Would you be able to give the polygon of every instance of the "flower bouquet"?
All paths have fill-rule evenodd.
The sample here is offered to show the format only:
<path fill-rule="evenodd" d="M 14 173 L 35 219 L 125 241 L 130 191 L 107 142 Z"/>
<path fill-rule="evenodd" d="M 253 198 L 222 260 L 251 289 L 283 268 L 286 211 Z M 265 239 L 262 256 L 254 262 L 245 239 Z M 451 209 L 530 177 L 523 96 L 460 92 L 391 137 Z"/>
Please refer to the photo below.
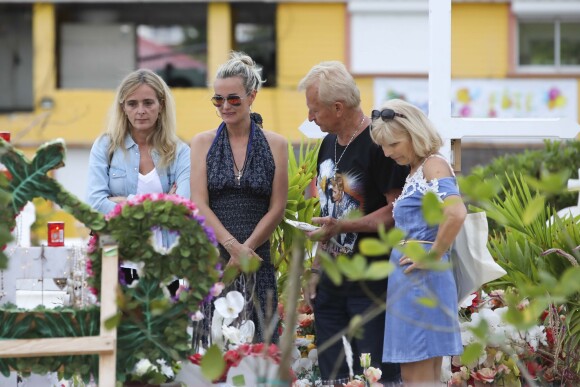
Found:
<path fill-rule="evenodd" d="M 240 319 L 240 314 L 243 310 L 245 303 L 243 295 L 237 291 L 230 291 L 223 297 L 217 298 L 214 303 L 215 308 L 211 325 L 211 340 L 212 344 L 209 348 L 189 357 L 190 363 L 183 365 L 183 371 L 178 376 L 177 380 L 193 386 L 210 386 L 214 383 L 221 383 L 225 385 L 248 386 L 256 386 L 268 381 L 276 379 L 280 360 L 279 348 L 274 344 L 267 346 L 262 343 L 251 344 L 254 336 L 255 328 L 253 321 Z"/>
<path fill-rule="evenodd" d="M 484 319 L 489 329 L 488 340 L 477 359 L 467 364 L 463 364 L 460 357 L 456 356 L 451 359 L 452 372 L 448 381 L 448 386 L 492 385 L 509 386 L 522 386 L 522 370 L 527 373 L 527 377 L 543 384 L 563 380 L 565 360 L 557 348 L 562 348 L 563 319 L 562 308 L 552 307 L 543 314 L 538 324 L 524 331 L 520 330 L 505 322 L 503 317 L 507 311 L 503 290 L 496 290 L 487 294 L 481 291 L 481 296 L 472 295 L 462 307 L 462 315 L 465 320 L 461 324 L 461 335 L 464 346 L 480 341 L 473 332 Z M 525 300 L 518 307 L 523 310 L 528 306 Z"/>

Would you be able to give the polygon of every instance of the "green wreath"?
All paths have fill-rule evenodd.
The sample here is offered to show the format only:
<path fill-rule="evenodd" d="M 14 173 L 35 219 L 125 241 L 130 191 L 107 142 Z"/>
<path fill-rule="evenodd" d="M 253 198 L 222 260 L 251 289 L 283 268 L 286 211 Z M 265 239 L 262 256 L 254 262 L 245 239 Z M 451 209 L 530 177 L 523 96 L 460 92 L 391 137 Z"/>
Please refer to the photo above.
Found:
<path fill-rule="evenodd" d="M 139 196 L 116 208 L 107 218 L 73 196 L 46 174 L 51 170 L 64 166 L 65 146 L 61 139 L 40 146 L 32 162 L 9 144 L 0 140 L 0 162 L 6 166 L 11 176 L 6 190 L 6 181 L 0 183 L 0 225 L 12 227 L 14 219 L 26 202 L 37 197 L 42 197 L 55 202 L 95 232 L 112 235 L 117 241 L 121 259 L 144 262 L 144 272 L 136 287 L 122 287 L 118 299 L 119 313 L 108 321 L 108 327 L 117 326 L 117 381 L 124 381 L 140 359 L 147 358 L 154 364 L 158 359 L 169 361 L 184 359 L 189 355 L 189 338 L 186 331 L 192 314 L 197 311 L 202 300 L 210 298 L 210 289 L 220 276 L 216 266 L 218 259 L 215 237 L 210 229 L 206 227 L 194 204 L 187 200 L 172 195 L 151 195 Z M 79 324 L 78 317 L 85 312 L 79 311 L 70 316 L 62 310 L 39 319 L 31 317 L 36 313 L 6 307 L 0 309 L 0 338 L 62 337 L 92 335 L 97 334 L 99 326 L 98 310 L 91 311 Z M 0 359 L 0 374 L 12 369 L 22 372 L 42 373 L 59 370 L 66 375 L 78 374 L 87 382 L 96 371 L 97 355 L 58 357 L 59 361 L 47 357 Z M 157 252 L 149 242 L 152 226 L 177 231 L 180 235 L 177 245 L 167 252 Z M 96 234 L 89 247 L 88 270 L 96 274 L 87 281 L 96 289 L 100 288 L 101 252 Z M 174 275 L 187 280 L 191 286 L 181 290 L 177 299 L 169 299 L 161 285 Z M 6 267 L 7 257 L 0 252 L 0 268 Z M 0 226 L 0 242 L 6 243 L 4 230 Z M 15 327 L 14 332 L 5 329 Z"/>
<path fill-rule="evenodd" d="M 147 358 L 153 363 L 159 358 L 168 361 L 186 358 L 189 353 L 189 339 L 186 332 L 192 314 L 198 310 L 202 301 L 207 298 L 211 288 L 220 276 L 216 266 L 219 256 L 213 231 L 205 226 L 203 218 L 199 216 L 195 204 L 178 196 L 161 194 L 148 194 L 137 196 L 118 206 L 106 217 L 108 221 L 105 229 L 118 243 L 120 260 L 143 262 L 143 271 L 137 284 L 130 287 L 123 287 L 118 315 L 108 321 L 110 326 L 118 325 L 118 365 L 120 373 L 127 374 L 140 359 Z M 100 282 L 101 251 L 96 246 L 97 238 L 92 239 L 90 251 L 91 271 L 96 274 L 90 279 L 90 284 L 98 289 Z M 154 247 L 152 242 L 153 232 L 157 228 L 164 232 L 177 231 L 178 239 L 167 251 Z M 163 285 L 172 281 L 176 275 L 195 286 L 178 289 L 178 295 L 171 300 Z M 117 378 L 123 382 L 123 375 Z"/>

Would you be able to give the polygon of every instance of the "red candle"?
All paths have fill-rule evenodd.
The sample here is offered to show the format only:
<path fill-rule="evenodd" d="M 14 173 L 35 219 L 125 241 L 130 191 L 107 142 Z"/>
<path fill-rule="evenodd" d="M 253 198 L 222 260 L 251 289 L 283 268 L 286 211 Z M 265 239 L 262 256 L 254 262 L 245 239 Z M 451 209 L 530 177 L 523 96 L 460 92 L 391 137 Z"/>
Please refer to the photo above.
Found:
<path fill-rule="evenodd" d="M 11 133 L 9 132 L 0 132 L 0 138 L 4 139 L 6 142 L 10 142 L 11 138 Z"/>
<path fill-rule="evenodd" d="M 64 246 L 64 222 L 60 221 L 53 221 L 48 223 L 48 235 L 47 240 L 48 242 L 48 246 Z"/>

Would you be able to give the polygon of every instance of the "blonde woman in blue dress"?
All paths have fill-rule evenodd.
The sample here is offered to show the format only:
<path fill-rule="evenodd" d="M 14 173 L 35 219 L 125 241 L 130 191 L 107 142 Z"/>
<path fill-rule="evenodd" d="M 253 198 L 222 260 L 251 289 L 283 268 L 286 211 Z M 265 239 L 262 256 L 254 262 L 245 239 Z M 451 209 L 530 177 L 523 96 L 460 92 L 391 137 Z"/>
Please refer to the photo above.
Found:
<path fill-rule="evenodd" d="M 386 156 L 391 157 L 398 165 L 409 165 L 411 169 L 402 193 L 394 203 L 395 226 L 406 233 L 406 240 L 417 240 L 428 251 L 434 252 L 437 260 L 449 263 L 449 249 L 465 219 L 466 209 L 459 193 L 455 177 L 449 164 L 438 152 L 442 144 L 442 139 L 432 124 L 420 109 L 404 101 L 395 99 L 387 102 L 378 110 L 373 110 L 371 135 L 374 141 L 381 146 Z M 390 261 L 397 267 L 389 277 L 388 285 L 383 356 L 383 362 L 400 363 L 402 378 L 405 386 L 428 386 L 439 385 L 442 357 L 461 354 L 463 349 L 457 314 L 457 292 L 452 270 L 437 271 L 426 269 L 396 248 L 391 252 Z M 426 192 L 434 192 L 444 204 L 444 219 L 439 225 L 429 226 L 422 215 L 422 200 Z M 435 299 L 437 303 L 436 307 L 428 307 L 417 302 L 420 297 Z"/>

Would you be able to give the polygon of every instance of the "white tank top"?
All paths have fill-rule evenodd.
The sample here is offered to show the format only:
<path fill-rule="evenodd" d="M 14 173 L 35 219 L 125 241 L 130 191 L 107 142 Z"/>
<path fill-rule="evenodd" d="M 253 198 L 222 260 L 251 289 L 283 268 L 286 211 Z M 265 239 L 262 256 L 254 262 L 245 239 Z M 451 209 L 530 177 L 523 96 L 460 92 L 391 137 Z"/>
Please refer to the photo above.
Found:
<path fill-rule="evenodd" d="M 155 167 L 152 171 L 145 175 L 139 173 L 138 178 L 137 190 L 136 194 L 159 193 L 163 193 L 163 189 L 161 184 L 161 180 Z"/>

